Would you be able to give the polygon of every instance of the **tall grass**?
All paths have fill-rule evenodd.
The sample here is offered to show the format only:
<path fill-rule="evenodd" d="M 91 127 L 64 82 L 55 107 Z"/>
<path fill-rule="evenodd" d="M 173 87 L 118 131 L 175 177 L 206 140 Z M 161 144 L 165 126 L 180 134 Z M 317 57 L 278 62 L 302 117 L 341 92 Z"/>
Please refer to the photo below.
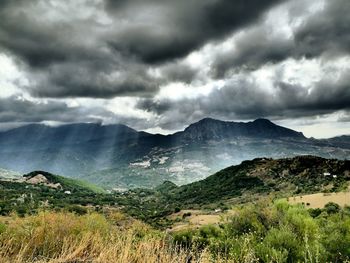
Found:
<path fill-rule="evenodd" d="M 174 262 L 199 262 L 203 263 L 211 262 L 209 256 L 205 251 L 198 254 L 180 248 L 167 242 L 165 235 L 151 229 L 141 222 L 135 221 L 131 224 L 125 224 L 121 227 L 120 222 L 113 221 L 119 216 L 105 217 L 99 214 L 91 214 L 80 216 L 69 213 L 42 212 L 37 215 L 21 218 L 14 216 L 8 219 L 6 223 L 0 223 L 0 258 L 0 262 L 6 263 L 27 262 L 50 262 L 55 263 L 72 262 L 119 262 L 123 263 Z"/>

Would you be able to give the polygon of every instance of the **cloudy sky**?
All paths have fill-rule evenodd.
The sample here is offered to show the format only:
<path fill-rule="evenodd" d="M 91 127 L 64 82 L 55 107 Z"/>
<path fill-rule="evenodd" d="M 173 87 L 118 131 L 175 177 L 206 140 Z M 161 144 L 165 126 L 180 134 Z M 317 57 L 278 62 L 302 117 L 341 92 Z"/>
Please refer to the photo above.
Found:
<path fill-rule="evenodd" d="M 53 125 L 76 122 L 123 123 L 137 129 L 153 132 L 168 133 L 182 129 L 187 125 L 206 116 L 224 120 L 247 121 L 261 117 L 268 118 L 277 123 L 303 132 L 307 136 L 321 138 L 350 133 L 350 0 L 128 0 L 0 0 L 0 130 L 30 123 L 45 123 Z"/>

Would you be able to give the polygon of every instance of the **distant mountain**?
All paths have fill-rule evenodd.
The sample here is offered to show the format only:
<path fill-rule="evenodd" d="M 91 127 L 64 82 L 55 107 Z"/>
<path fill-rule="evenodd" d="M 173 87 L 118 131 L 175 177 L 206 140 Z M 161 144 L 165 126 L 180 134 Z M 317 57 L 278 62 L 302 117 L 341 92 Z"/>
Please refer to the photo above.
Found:
<path fill-rule="evenodd" d="M 350 146 L 348 137 L 342 137 L 325 140 L 308 139 L 302 133 L 279 126 L 266 119 L 258 119 L 252 122 L 228 122 L 207 118 L 192 124 L 183 131 L 170 135 L 156 135 L 137 131 L 124 125 L 74 124 L 52 127 L 41 125 L 29 125 L 4 132 L 0 132 L 0 167 L 25 173 L 35 170 L 42 170 L 77 178 L 82 178 L 91 182 L 111 188 L 121 189 L 140 187 L 147 187 L 151 188 L 168 180 L 180 185 L 202 179 L 227 166 L 237 164 L 246 159 L 252 159 L 263 156 L 277 158 L 311 154 L 327 158 L 349 159 L 350 153 Z"/>
<path fill-rule="evenodd" d="M 94 143 L 100 141 L 118 142 L 137 138 L 140 136 L 146 136 L 146 133 L 140 133 L 124 125 L 111 125 L 105 126 L 97 124 L 73 124 L 56 127 L 52 127 L 44 125 L 33 124 L 0 133 L 0 145 L 3 147 L 18 147 L 23 149 L 24 146 L 36 149 L 55 147 L 61 147 L 65 145 L 76 145 L 82 143 Z"/>
<path fill-rule="evenodd" d="M 343 148 L 350 148 L 350 135 L 342 135 L 344 136 L 340 136 L 328 139 L 324 139 L 320 140 L 321 143 L 325 143 L 330 145 L 334 145 Z"/>
<path fill-rule="evenodd" d="M 276 138 L 287 138 L 306 139 L 302 133 L 289 129 L 279 126 L 266 119 L 258 119 L 252 122 L 245 123 L 241 122 L 226 122 L 213 119 L 209 118 L 206 118 L 198 122 L 190 125 L 184 132 L 180 133 L 180 137 L 185 140 L 191 141 L 196 140 L 200 141 L 205 140 L 215 140 L 235 138 L 242 137 L 265 138 L 275 139 Z"/>

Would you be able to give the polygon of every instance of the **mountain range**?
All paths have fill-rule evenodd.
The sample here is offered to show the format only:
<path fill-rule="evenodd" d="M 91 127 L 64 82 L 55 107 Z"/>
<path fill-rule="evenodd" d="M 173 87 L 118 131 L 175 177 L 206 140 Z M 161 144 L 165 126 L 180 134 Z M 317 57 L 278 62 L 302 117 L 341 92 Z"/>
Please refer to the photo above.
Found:
<path fill-rule="evenodd" d="M 76 178 L 80 178 L 109 188 L 122 189 L 140 187 L 152 187 L 168 180 L 180 185 L 203 179 L 209 175 L 232 164 L 237 164 L 244 160 L 260 157 L 270 157 L 277 158 L 311 154 L 327 158 L 350 159 L 350 136 L 344 136 L 319 140 L 305 137 L 302 133 L 277 125 L 266 119 L 260 119 L 250 122 L 229 122 L 206 118 L 189 126 L 183 131 L 168 135 L 152 134 L 141 131 L 137 131 L 124 125 L 78 124 L 72 124 L 55 127 L 37 124 L 29 125 L 6 131 L 0 133 L 0 167 L 24 173 L 34 170 L 43 170 Z"/>

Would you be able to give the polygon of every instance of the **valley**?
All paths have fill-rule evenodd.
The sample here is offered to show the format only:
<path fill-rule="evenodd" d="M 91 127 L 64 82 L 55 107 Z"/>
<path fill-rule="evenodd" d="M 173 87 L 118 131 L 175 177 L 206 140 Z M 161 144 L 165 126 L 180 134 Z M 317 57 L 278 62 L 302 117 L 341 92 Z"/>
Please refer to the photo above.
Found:
<path fill-rule="evenodd" d="M 89 183 L 79 180 L 67 178 L 41 171 L 32 172 L 21 178 L 9 180 L 0 180 L 1 191 L 0 202 L 0 213 L 7 216 L 13 209 L 25 214 L 35 212 L 44 206 L 47 208 L 68 207 L 80 209 L 76 206 L 90 207 L 96 209 L 110 208 L 117 209 L 146 222 L 156 227 L 165 228 L 172 225 L 174 221 L 170 215 L 182 210 L 204 210 L 208 211 L 207 215 L 212 215 L 216 216 L 234 206 L 245 203 L 256 202 L 261 199 L 267 199 L 271 200 L 289 197 L 290 202 L 299 196 L 321 192 L 326 196 L 336 193 L 340 196 L 342 191 L 347 191 L 350 179 L 350 162 L 333 159 L 327 159 L 311 156 L 297 156 L 299 157 L 281 159 L 259 158 L 226 168 L 202 180 L 185 185 L 179 186 L 170 181 L 166 181 L 153 188 L 138 188 L 121 191 L 117 190 L 107 190 Z M 195 213 L 199 215 L 206 215 L 199 213 Z"/>
<path fill-rule="evenodd" d="M 324 158 L 312 156 L 298 156 L 284 159 L 259 158 L 245 161 L 238 165 L 228 167 L 202 180 L 185 185 L 179 186 L 168 180 L 153 188 L 136 188 L 122 191 L 105 189 L 80 180 L 72 179 L 42 171 L 36 171 L 26 174 L 22 177 L 0 179 L 0 260 L 11 263 L 17 257 L 22 262 L 39 262 L 36 255 L 65 262 L 68 256 L 76 261 L 108 262 L 112 258 L 121 261 L 145 262 L 143 258 L 152 259 L 157 258 L 157 262 L 182 262 L 189 259 L 202 263 L 217 262 L 241 262 L 248 258 L 250 262 L 291 262 L 295 260 L 303 261 L 306 252 L 309 258 L 343 262 L 350 258 L 347 250 L 350 238 L 350 214 L 349 205 L 350 161 Z M 335 249 L 329 239 L 337 240 L 338 245 Z M 18 246 L 26 246 L 22 250 Z M 341 255 L 336 253 L 342 251 Z"/>
<path fill-rule="evenodd" d="M 350 149 L 347 136 L 322 140 L 310 139 L 295 131 L 278 126 L 267 120 L 261 119 L 247 123 L 224 122 L 212 119 L 205 119 L 189 126 L 185 131 L 166 136 L 138 132 L 122 125 L 106 126 L 90 124 L 61 126 L 56 128 L 39 125 L 23 127 L 0 134 L 0 163 L 4 168 L 0 170 L 0 262 L 47 262 L 128 262 L 182 262 L 217 263 L 236 262 L 345 262 L 350 259 L 348 248 L 350 244 L 350 166 L 349 155 Z M 335 248 L 332 241 L 338 244 Z"/>
<path fill-rule="evenodd" d="M 207 118 L 192 124 L 183 131 L 170 135 L 151 134 L 137 131 L 123 125 L 75 124 L 56 127 L 51 127 L 43 125 L 30 125 L 0 133 L 0 167 L 25 173 L 35 170 L 42 170 L 78 179 L 82 179 L 107 188 L 123 190 L 142 187 L 151 188 L 167 180 L 171 181 L 179 185 L 183 185 L 200 180 L 228 166 L 259 157 L 280 158 L 302 155 L 313 155 L 327 158 L 348 159 L 350 155 L 350 144 L 349 137 L 345 136 L 323 140 L 318 140 L 304 137 L 301 133 L 279 126 L 265 119 L 259 119 L 248 123 L 228 122 Z"/>

